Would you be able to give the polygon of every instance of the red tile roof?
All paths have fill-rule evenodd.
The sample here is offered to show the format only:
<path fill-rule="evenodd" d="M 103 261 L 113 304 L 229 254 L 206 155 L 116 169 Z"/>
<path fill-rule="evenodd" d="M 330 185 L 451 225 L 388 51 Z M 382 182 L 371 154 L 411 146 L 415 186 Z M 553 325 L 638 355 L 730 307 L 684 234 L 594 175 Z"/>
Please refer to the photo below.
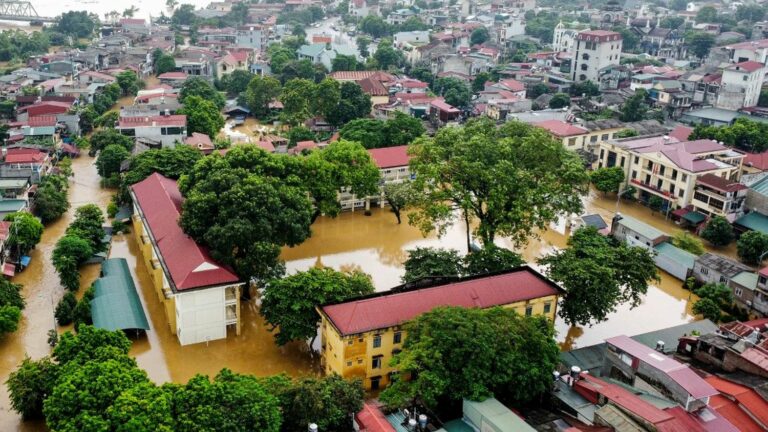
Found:
<path fill-rule="evenodd" d="M 688 141 L 689 136 L 693 132 L 693 128 L 687 126 L 677 125 L 668 135 L 675 138 L 679 141 Z"/>
<path fill-rule="evenodd" d="M 532 123 L 533 125 L 547 130 L 554 135 L 561 137 L 566 137 L 587 134 L 589 131 L 581 127 L 559 120 L 545 120 L 547 121 L 536 122 Z"/>
<path fill-rule="evenodd" d="M 270 141 L 258 141 L 257 145 L 264 150 L 270 153 L 271 153 L 275 152 L 275 148 L 272 142 Z"/>
<path fill-rule="evenodd" d="M 429 103 L 434 107 L 441 111 L 449 113 L 459 113 L 460 110 L 447 103 L 441 98 L 436 98 Z"/>
<path fill-rule="evenodd" d="M 746 185 L 728 180 L 714 174 L 709 173 L 698 177 L 696 181 L 701 184 L 705 185 L 723 192 L 736 192 L 736 191 L 748 189 Z"/>
<path fill-rule="evenodd" d="M 209 136 L 205 134 L 194 132 L 191 136 L 186 138 L 184 141 L 185 144 L 192 146 L 201 150 L 211 150 L 215 148 Z"/>
<path fill-rule="evenodd" d="M 525 91 L 525 86 L 522 82 L 512 79 L 507 79 L 505 80 L 501 80 L 498 84 L 506 88 L 510 91 L 514 92 Z"/>
<path fill-rule="evenodd" d="M 358 83 L 363 91 L 365 93 L 372 96 L 387 96 L 389 93 L 387 88 L 383 84 L 380 80 L 373 78 L 366 78 L 358 81 Z"/>
<path fill-rule="evenodd" d="M 746 156 L 744 160 L 744 165 L 752 167 L 762 171 L 768 170 L 768 151 L 760 153 L 746 153 Z"/>
<path fill-rule="evenodd" d="M 67 112 L 72 107 L 72 103 L 52 101 L 46 101 L 22 107 L 17 110 L 20 112 L 27 112 L 31 116 L 51 114 L 62 114 Z"/>
<path fill-rule="evenodd" d="M 360 81 L 367 78 L 377 79 L 383 81 L 391 81 L 395 78 L 390 74 L 383 71 L 337 71 L 331 73 L 329 76 L 334 79 L 342 81 Z"/>
<path fill-rule="evenodd" d="M 55 126 L 57 122 L 56 115 L 40 115 L 38 116 L 30 116 L 27 121 L 27 125 L 31 127 L 36 127 Z"/>
<path fill-rule="evenodd" d="M 408 154 L 408 145 L 403 145 L 401 146 L 397 146 L 384 148 L 370 149 L 368 151 L 379 169 L 383 169 L 397 167 L 407 166 L 411 157 Z"/>
<path fill-rule="evenodd" d="M 161 115 L 156 116 L 124 117 L 119 118 L 118 128 L 152 127 L 165 126 L 176 127 L 186 127 L 186 115 L 171 115 L 167 116 Z"/>
<path fill-rule="evenodd" d="M 746 62 L 737 63 L 730 66 L 727 69 L 735 71 L 745 71 L 751 73 L 761 69 L 765 66 L 759 62 L 753 61 L 744 61 Z"/>
<path fill-rule="evenodd" d="M 381 410 L 371 402 L 365 402 L 361 411 L 355 414 L 355 419 L 360 427 L 360 432 L 396 432 L 393 426 L 389 423 Z"/>
<path fill-rule="evenodd" d="M 162 264 L 170 276 L 172 288 L 178 291 L 236 283 L 240 280 L 230 269 L 213 260 L 205 247 L 198 244 L 190 237 L 184 233 L 178 223 L 183 200 L 175 181 L 155 173 L 146 179 L 130 187 L 133 195 L 158 250 Z"/>
<path fill-rule="evenodd" d="M 387 291 L 337 304 L 321 306 L 321 309 L 342 335 L 349 335 L 399 325 L 439 306 L 447 306 L 489 308 L 547 296 L 559 295 L 563 290 L 527 266 L 525 266 L 500 274 L 470 278 L 442 285 L 409 290 Z"/>
<path fill-rule="evenodd" d="M 187 78 L 187 74 L 183 72 L 167 72 L 158 76 L 158 79 L 184 80 Z"/>
<path fill-rule="evenodd" d="M 5 158 L 5 163 L 12 164 L 40 164 L 47 158 L 48 154 L 42 151 L 34 149 L 8 149 Z"/>

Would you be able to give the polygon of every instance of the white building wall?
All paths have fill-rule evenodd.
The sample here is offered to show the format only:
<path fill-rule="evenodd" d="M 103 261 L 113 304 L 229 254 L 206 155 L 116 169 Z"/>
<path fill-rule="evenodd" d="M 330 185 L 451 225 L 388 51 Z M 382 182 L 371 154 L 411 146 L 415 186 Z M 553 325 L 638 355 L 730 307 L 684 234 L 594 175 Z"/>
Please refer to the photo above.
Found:
<path fill-rule="evenodd" d="M 599 70 L 610 65 L 619 65 L 622 46 L 622 40 L 614 40 L 602 42 L 590 41 L 581 40 L 577 39 L 573 50 L 574 54 L 573 61 L 572 78 L 574 81 L 581 82 L 589 80 L 597 84 L 599 76 L 598 74 Z M 594 49 L 589 49 L 590 45 Z"/>
<path fill-rule="evenodd" d="M 175 299 L 177 327 L 177 335 L 181 345 L 185 345 L 226 338 L 226 321 L 225 286 L 177 294 Z"/>

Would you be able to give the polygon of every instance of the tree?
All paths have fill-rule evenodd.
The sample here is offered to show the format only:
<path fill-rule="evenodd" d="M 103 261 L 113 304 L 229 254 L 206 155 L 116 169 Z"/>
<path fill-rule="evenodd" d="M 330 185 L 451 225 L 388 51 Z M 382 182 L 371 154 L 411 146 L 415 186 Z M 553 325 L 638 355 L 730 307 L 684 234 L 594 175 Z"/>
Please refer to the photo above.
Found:
<path fill-rule="evenodd" d="M 471 251 L 464 259 L 464 274 L 467 276 L 497 272 L 516 268 L 526 263 L 520 255 L 507 249 L 492 244 L 475 251 Z"/>
<path fill-rule="evenodd" d="M 43 402 L 52 391 L 57 378 L 59 370 L 56 364 L 48 357 L 33 361 L 27 356 L 15 371 L 10 374 L 6 383 L 7 385 L 12 408 L 21 415 L 24 420 L 38 419 L 43 417 Z"/>
<path fill-rule="evenodd" d="M 716 9 L 711 6 L 703 6 L 698 12 L 696 16 L 696 23 L 713 23 L 717 22 L 717 18 L 718 14 Z"/>
<path fill-rule="evenodd" d="M 746 263 L 753 265 L 761 265 L 760 259 L 762 254 L 768 251 L 768 235 L 765 234 L 758 231 L 748 231 L 740 236 L 737 242 L 737 252 L 740 259 Z"/>
<path fill-rule="evenodd" d="M 162 54 L 157 60 L 155 64 L 155 74 L 160 75 L 168 72 L 172 72 L 176 70 L 176 66 L 175 59 L 172 55 L 168 54 Z"/>
<path fill-rule="evenodd" d="M 472 93 L 478 93 L 485 89 L 485 83 L 489 81 L 491 77 L 488 72 L 479 72 L 475 77 L 472 83 Z"/>
<path fill-rule="evenodd" d="M 549 103 L 549 107 L 555 109 L 566 107 L 570 106 L 570 98 L 567 94 L 563 93 L 556 93 L 552 98 Z"/>
<path fill-rule="evenodd" d="M 151 383 L 142 383 L 121 393 L 107 410 L 107 417 L 112 426 L 110 430 L 121 432 L 137 431 L 148 432 L 152 431 L 161 432 L 174 432 L 174 419 L 172 415 L 173 397 L 173 386 L 159 387 Z"/>
<path fill-rule="evenodd" d="M 709 319 L 715 322 L 719 322 L 721 315 L 721 310 L 730 306 L 733 302 L 733 295 L 731 289 L 727 286 L 721 283 L 708 283 L 694 290 L 694 293 L 701 298 L 693 305 L 693 312 L 697 314 L 702 314 L 704 318 Z"/>
<path fill-rule="evenodd" d="M 370 56 L 369 48 L 371 41 L 370 37 L 363 35 L 359 35 L 356 40 L 359 52 L 362 57 L 366 58 Z"/>
<path fill-rule="evenodd" d="M 671 0 L 669 3 L 669 7 L 673 10 L 678 11 L 682 11 L 686 10 L 687 6 L 687 0 Z"/>
<path fill-rule="evenodd" d="M 439 129 L 434 138 L 421 137 L 411 144 L 409 152 L 412 156 L 410 164 L 416 190 L 425 191 L 414 204 L 409 223 L 419 227 L 424 232 L 435 230 L 441 234 L 455 220 L 457 208 L 479 222 L 474 232 L 489 246 L 498 234 L 510 238 L 515 245 L 522 245 L 539 229 L 544 229 L 561 214 L 579 213 L 582 208 L 580 195 L 587 191 L 588 177 L 579 156 L 567 150 L 542 129 L 518 122 L 509 122 L 497 129 L 491 119 L 472 120 L 462 127 Z"/>
<path fill-rule="evenodd" d="M 93 255 L 93 250 L 87 240 L 73 235 L 66 235 L 57 242 L 53 252 L 52 261 L 55 268 L 60 277 L 62 285 L 70 291 L 77 291 L 79 288 L 79 279 L 78 266 Z"/>
<path fill-rule="evenodd" d="M 224 97 L 210 83 L 204 79 L 199 77 L 191 77 L 184 81 L 179 94 L 179 101 L 186 106 L 190 97 L 197 97 L 214 104 L 217 110 L 220 110 L 224 108 L 226 102 Z"/>
<path fill-rule="evenodd" d="M 540 264 L 547 266 L 546 274 L 565 288 L 565 294 L 561 299 L 559 314 L 569 325 L 585 325 L 604 321 L 609 313 L 615 312 L 619 304 L 628 303 L 632 309 L 640 304 L 648 288 L 648 282 L 658 278 L 652 253 L 642 247 L 632 247 L 599 234 L 594 227 L 586 227 L 576 230 L 568 241 L 569 247 L 539 260 Z"/>
<path fill-rule="evenodd" d="M 71 291 L 64 294 L 64 295 L 57 305 L 54 313 L 57 323 L 61 326 L 65 326 L 71 324 L 74 318 L 74 310 L 77 305 L 77 300 L 74 294 Z"/>
<path fill-rule="evenodd" d="M 757 22 L 762 20 L 765 14 L 765 9 L 759 5 L 755 4 L 753 5 L 740 5 L 737 7 L 735 17 L 737 21 L 742 21 L 746 20 L 752 23 Z"/>
<path fill-rule="evenodd" d="M 411 380 L 397 380 L 380 394 L 381 400 L 390 406 L 406 406 L 416 400 L 433 409 L 440 401 L 482 400 L 493 395 L 523 402 L 549 391 L 551 384 L 551 372 L 557 365 L 559 352 L 551 323 L 544 317 L 523 317 L 510 310 L 501 308 L 483 309 L 454 307 L 440 307 L 421 315 L 404 326 L 408 336 L 405 341 L 402 352 L 394 356 L 392 363 L 401 373 L 410 376 Z"/>
<path fill-rule="evenodd" d="M 0 336 L 4 335 L 3 334 L 15 332 L 18 328 L 18 323 L 21 318 L 21 311 L 19 307 L 6 305 L 4 306 L 0 306 Z"/>
<path fill-rule="evenodd" d="M 401 222 L 401 213 L 407 206 L 413 193 L 410 183 L 407 181 L 396 183 L 385 183 L 382 188 L 382 191 L 387 202 L 389 204 L 390 210 L 395 216 L 399 225 Z"/>
<path fill-rule="evenodd" d="M 282 430 L 289 431 L 300 431 L 305 429 L 309 423 L 316 423 L 320 431 L 343 432 L 353 430 L 350 413 L 359 412 L 362 407 L 364 392 L 360 380 L 352 381 L 346 380 L 335 374 L 321 378 L 309 377 L 303 378 L 297 382 L 291 382 L 283 376 L 278 377 L 280 382 L 276 385 L 265 381 L 266 386 L 271 389 L 280 388 L 271 392 L 279 398 L 283 419 Z M 270 380 L 275 382 L 275 377 Z"/>
<path fill-rule="evenodd" d="M 550 89 L 547 85 L 542 83 L 538 83 L 527 90 L 527 97 L 531 99 L 536 99 L 541 95 L 550 93 Z"/>
<path fill-rule="evenodd" d="M 405 272 L 401 279 L 404 283 L 416 281 L 420 279 L 432 277 L 458 277 L 463 273 L 462 260 L 458 252 L 453 249 L 431 248 L 424 248 L 419 247 L 408 251 L 408 257 L 404 264 Z"/>
<path fill-rule="evenodd" d="M 624 138 L 635 137 L 639 135 L 639 134 L 636 130 L 627 128 L 629 129 L 624 129 L 616 133 L 615 133 L 614 137 L 617 138 Z"/>
<path fill-rule="evenodd" d="M 490 35 L 488 29 L 484 27 L 478 27 L 471 32 L 470 39 L 470 45 L 481 45 L 490 39 Z"/>
<path fill-rule="evenodd" d="M 109 145 L 116 144 L 123 146 L 130 151 L 133 149 L 134 143 L 130 137 L 123 135 L 120 132 L 113 128 L 108 128 L 106 129 L 101 129 L 93 133 L 90 139 L 90 152 L 95 155 L 97 151 L 103 150 L 105 148 Z"/>
<path fill-rule="evenodd" d="M 195 6 L 191 4 L 184 4 L 182 3 L 174 12 L 171 17 L 171 23 L 175 26 L 192 26 L 197 23 L 198 17 L 194 14 Z"/>
<path fill-rule="evenodd" d="M 619 167 L 603 167 L 595 170 L 590 174 L 590 180 L 596 189 L 606 194 L 609 192 L 617 193 L 621 184 L 624 182 L 624 170 Z"/>
<path fill-rule="evenodd" d="M 643 89 L 637 89 L 634 95 L 627 99 L 622 107 L 620 119 L 625 122 L 631 122 L 643 120 L 648 108 L 644 101 L 648 93 Z"/>
<path fill-rule="evenodd" d="M 122 90 L 123 95 L 136 95 L 142 84 L 135 72 L 129 70 L 119 73 L 117 76 L 117 82 Z"/>
<path fill-rule="evenodd" d="M 99 127 L 110 128 L 114 128 L 118 122 L 120 114 L 116 111 L 108 111 L 103 114 L 95 119 L 93 123 L 94 126 Z"/>
<path fill-rule="evenodd" d="M 256 76 L 249 82 L 246 92 L 246 100 L 249 108 L 255 117 L 260 118 L 265 118 L 269 113 L 269 104 L 274 100 L 280 96 L 281 92 L 280 82 L 276 79 L 272 77 Z"/>
<path fill-rule="evenodd" d="M 377 47 L 375 54 L 374 52 L 373 58 L 377 63 L 379 68 L 383 70 L 387 70 L 399 68 L 404 62 L 405 60 L 403 52 L 394 48 L 392 40 L 387 38 L 382 40 Z"/>
<path fill-rule="evenodd" d="M 123 185 L 128 186 L 140 182 L 156 172 L 166 177 L 177 180 L 184 174 L 190 172 L 194 166 L 196 162 L 202 158 L 200 152 L 188 146 L 177 146 L 173 148 L 164 148 L 151 151 L 143 152 L 131 157 L 128 169 L 123 175 Z"/>
<path fill-rule="evenodd" d="M 288 144 L 289 147 L 295 147 L 297 142 L 304 141 L 314 141 L 316 138 L 314 133 L 308 128 L 304 126 L 297 126 L 292 128 L 287 132 L 287 137 L 289 141 Z"/>
<path fill-rule="evenodd" d="M 341 83 L 340 92 L 339 104 L 336 110 L 328 114 L 326 120 L 336 127 L 343 125 L 355 119 L 367 117 L 371 114 L 372 104 L 370 95 L 366 94 L 358 84 L 354 82 L 349 81 Z"/>
<path fill-rule="evenodd" d="M 687 45 L 692 53 L 701 60 L 705 58 L 709 54 L 710 50 L 715 44 L 715 37 L 709 33 L 701 32 L 694 32 L 685 37 Z"/>
<path fill-rule="evenodd" d="M 83 364 L 89 361 L 102 359 L 110 356 L 114 357 L 127 356 L 132 343 L 122 331 L 111 331 L 90 326 L 82 326 L 76 334 L 69 332 L 62 334 L 58 343 L 53 350 L 53 357 L 59 364 L 64 365 L 70 363 Z"/>
<path fill-rule="evenodd" d="M 7 241 L 6 245 L 10 251 L 20 256 L 25 255 L 38 244 L 41 239 L 44 227 L 39 220 L 29 213 L 25 212 L 19 212 L 6 215 L 5 220 L 11 222 Z"/>
<path fill-rule="evenodd" d="M 341 95 L 341 86 L 339 82 L 329 77 L 324 79 L 319 83 L 314 86 L 312 93 L 312 102 L 310 105 L 313 114 L 326 118 L 332 117 L 334 112 L 339 106 Z"/>
<path fill-rule="evenodd" d="M 250 82 L 256 75 L 244 70 L 234 70 L 232 73 L 228 74 L 221 78 L 221 84 L 228 94 L 232 96 L 236 96 L 246 91 Z"/>
<path fill-rule="evenodd" d="M 719 247 L 725 246 L 731 243 L 734 238 L 732 226 L 727 219 L 721 216 L 714 216 L 707 224 L 700 234 L 700 236 L 714 246 Z"/>
<path fill-rule="evenodd" d="M 310 268 L 312 269 L 268 282 L 262 296 L 260 312 L 268 323 L 272 324 L 272 331 L 279 329 L 275 336 L 276 344 L 282 345 L 295 340 L 304 340 L 311 339 L 310 348 L 317 334 L 317 329 L 320 317 L 316 310 L 317 306 L 327 303 L 337 302 L 372 293 L 374 289 L 370 276 L 361 272 L 342 273 L 329 268 Z"/>
<path fill-rule="evenodd" d="M 22 285 L 15 284 L 6 279 L 2 279 L 0 282 L 0 306 L 12 306 L 22 310 L 25 306 L 25 301 L 21 294 Z"/>
<path fill-rule="evenodd" d="M 124 146 L 117 144 L 110 144 L 100 152 L 96 162 L 96 165 L 100 176 L 105 179 L 119 173 L 121 164 L 130 157 L 130 153 Z"/>
<path fill-rule="evenodd" d="M 34 208 L 35 212 L 40 218 L 43 224 L 47 224 L 56 220 L 67 211 L 69 207 L 66 192 L 58 188 L 50 182 L 40 185 L 35 195 Z"/>
<path fill-rule="evenodd" d="M 396 111 L 394 117 L 387 120 L 384 126 L 384 130 L 386 146 L 397 146 L 409 144 L 426 132 L 423 122 L 416 118 L 400 112 Z"/>
<path fill-rule="evenodd" d="M 104 234 L 103 226 L 104 224 L 104 217 L 100 208 L 94 204 L 87 204 L 77 208 L 75 212 L 75 218 L 66 231 L 66 235 L 71 236 L 77 236 L 89 242 L 89 244 L 94 252 L 99 252 L 105 249 L 102 242 Z"/>
<path fill-rule="evenodd" d="M 457 78 L 451 77 L 442 77 L 435 80 L 433 90 L 435 93 L 444 97 L 446 103 L 456 107 L 464 107 L 469 105 L 471 98 L 471 92 L 467 84 L 463 81 Z"/>
<path fill-rule="evenodd" d="M 338 54 L 332 61 L 332 72 L 343 71 L 353 71 L 360 70 L 364 65 L 360 64 L 355 56 L 351 55 L 344 55 Z"/>
<path fill-rule="evenodd" d="M 367 118 L 355 119 L 345 124 L 339 131 L 340 138 L 360 143 L 367 149 L 387 147 L 389 143 L 386 140 L 385 126 L 386 122 L 379 120 Z"/>
<path fill-rule="evenodd" d="M 600 95 L 600 91 L 597 85 L 591 81 L 587 80 L 587 81 L 572 84 L 570 88 L 571 95 L 579 97 L 584 96 L 596 96 Z"/>
<path fill-rule="evenodd" d="M 306 96 L 313 93 L 315 86 L 314 82 L 306 79 L 293 79 L 285 83 L 280 97 L 283 104 L 283 109 L 282 116 L 290 125 L 296 125 L 302 123 L 311 117 L 310 99 Z"/>
<path fill-rule="evenodd" d="M 694 314 L 699 314 L 703 316 L 703 318 L 708 319 L 716 323 L 720 322 L 721 314 L 721 309 L 715 302 L 708 298 L 704 298 L 696 301 L 693 306 L 692 310 Z"/>
<path fill-rule="evenodd" d="M 768 89 L 762 89 L 758 100 L 757 106 L 762 107 L 768 107 Z"/>
<path fill-rule="evenodd" d="M 390 32 L 388 24 L 380 17 L 373 15 L 368 15 L 360 21 L 358 26 L 359 30 L 363 32 L 368 34 L 374 38 L 379 38 L 385 36 Z"/>
<path fill-rule="evenodd" d="M 55 28 L 58 32 L 73 36 L 75 38 L 86 38 L 90 37 L 96 28 L 98 20 L 93 16 L 84 11 L 71 11 L 61 14 L 56 20 Z"/>
<path fill-rule="evenodd" d="M 241 432 L 252 431 L 279 432 L 282 420 L 278 399 L 267 391 L 266 387 L 255 377 L 235 374 L 224 368 L 211 382 L 207 376 L 196 375 L 187 384 L 178 388 L 173 395 L 173 413 L 176 420 L 174 430 L 179 432 L 204 431 L 222 432 L 226 431 Z"/>
<path fill-rule="evenodd" d="M 732 146 L 745 151 L 756 153 L 762 152 L 768 149 L 768 125 L 745 118 L 738 118 L 729 126 L 721 126 L 721 127 L 701 125 L 696 126 L 688 138 L 692 140 L 701 139 L 712 139 L 718 141 L 722 141 L 725 145 Z"/>
<path fill-rule="evenodd" d="M 675 246 L 679 248 L 689 252 L 695 255 L 702 255 L 705 251 L 704 245 L 699 238 L 685 231 L 679 231 L 673 235 L 672 242 Z"/>
<path fill-rule="evenodd" d="M 220 111 L 220 108 L 212 101 L 199 96 L 187 96 L 184 102 L 184 107 L 177 112 L 187 116 L 187 133 L 190 134 L 197 132 L 213 137 L 217 136 L 222 128 L 224 127 L 225 121 Z"/>

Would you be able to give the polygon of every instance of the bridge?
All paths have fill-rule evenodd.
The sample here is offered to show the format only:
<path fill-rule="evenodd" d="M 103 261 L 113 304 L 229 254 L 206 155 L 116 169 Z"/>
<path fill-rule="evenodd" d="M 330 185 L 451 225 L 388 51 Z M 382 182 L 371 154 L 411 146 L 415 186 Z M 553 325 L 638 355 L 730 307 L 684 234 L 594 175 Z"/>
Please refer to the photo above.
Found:
<path fill-rule="evenodd" d="M 31 3 L 27 1 L 11 0 L 0 0 L 0 20 L 7 21 L 21 21 L 30 22 L 53 23 L 56 19 L 49 17 L 40 17 Z"/>

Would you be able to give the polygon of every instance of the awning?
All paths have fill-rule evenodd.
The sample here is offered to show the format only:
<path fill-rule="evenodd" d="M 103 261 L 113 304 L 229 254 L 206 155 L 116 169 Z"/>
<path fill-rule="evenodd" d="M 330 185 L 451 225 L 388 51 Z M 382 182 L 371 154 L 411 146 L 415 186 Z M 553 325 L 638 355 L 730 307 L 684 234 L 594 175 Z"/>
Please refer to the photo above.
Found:
<path fill-rule="evenodd" d="M 10 263 L 5 263 L 3 269 L 3 275 L 10 277 L 13 277 L 15 274 L 15 270 L 16 266 L 14 264 Z"/>
<path fill-rule="evenodd" d="M 672 213 L 672 215 L 679 217 L 683 217 L 691 211 L 685 208 L 679 208 L 681 209 L 674 210 Z"/>
<path fill-rule="evenodd" d="M 23 267 L 27 267 L 30 263 L 31 261 L 31 257 L 27 256 L 22 256 L 20 262 Z"/>
<path fill-rule="evenodd" d="M 705 215 L 699 212 L 695 211 L 691 211 L 682 216 L 682 218 L 694 225 L 698 225 L 706 219 Z"/>
<path fill-rule="evenodd" d="M 102 265 L 102 277 L 96 280 L 93 285 L 94 289 L 94 298 L 90 301 L 93 326 L 109 330 L 149 329 L 149 325 L 126 260 L 122 258 L 112 258 L 104 261 Z"/>

